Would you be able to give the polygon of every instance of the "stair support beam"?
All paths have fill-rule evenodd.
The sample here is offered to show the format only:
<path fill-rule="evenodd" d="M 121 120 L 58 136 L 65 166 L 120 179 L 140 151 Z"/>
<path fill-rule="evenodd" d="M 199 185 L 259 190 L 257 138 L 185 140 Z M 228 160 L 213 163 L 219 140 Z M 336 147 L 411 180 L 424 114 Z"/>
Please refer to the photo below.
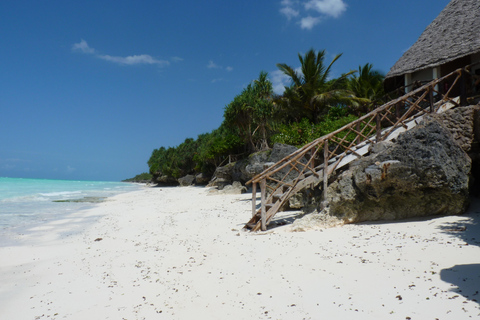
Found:
<path fill-rule="evenodd" d="M 377 113 L 376 116 L 376 143 L 380 142 L 381 136 L 381 118 L 379 113 Z"/>
<path fill-rule="evenodd" d="M 324 143 L 324 160 L 323 179 L 323 193 L 322 198 L 323 196 L 324 202 L 326 200 L 328 183 L 328 169 L 329 153 L 328 138 Z"/>
<path fill-rule="evenodd" d="M 266 178 L 263 178 L 261 181 L 260 185 L 261 191 L 261 229 L 262 231 L 266 231 Z"/>
<path fill-rule="evenodd" d="M 257 183 L 254 182 L 252 185 L 252 217 L 254 217 L 256 213 L 256 199 L 257 187 Z"/>
<path fill-rule="evenodd" d="M 430 88 L 429 89 L 429 97 L 430 109 L 430 113 L 434 113 L 435 109 L 434 101 L 434 97 L 433 95 L 434 91 L 432 87 Z"/>

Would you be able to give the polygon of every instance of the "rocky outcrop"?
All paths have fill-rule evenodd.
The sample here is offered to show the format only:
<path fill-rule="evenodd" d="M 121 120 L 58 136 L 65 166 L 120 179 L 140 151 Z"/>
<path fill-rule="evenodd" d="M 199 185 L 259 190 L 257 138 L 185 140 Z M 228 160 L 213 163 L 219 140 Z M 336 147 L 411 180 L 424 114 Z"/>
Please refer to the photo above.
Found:
<path fill-rule="evenodd" d="M 191 186 L 195 184 L 195 176 L 193 175 L 188 175 L 178 179 L 178 182 L 180 186 Z"/>
<path fill-rule="evenodd" d="M 231 163 L 224 166 L 220 167 L 217 168 L 212 179 L 208 184 L 207 186 L 212 187 L 216 187 L 220 190 L 222 190 L 225 186 L 230 184 L 234 181 L 232 177 L 234 169 L 235 163 Z"/>
<path fill-rule="evenodd" d="M 161 186 L 174 186 L 178 185 L 178 180 L 170 176 L 165 175 L 161 175 L 152 180 L 155 184 L 156 183 Z"/>
<path fill-rule="evenodd" d="M 247 192 L 247 188 L 237 181 L 234 181 L 231 185 L 227 185 L 221 190 L 214 188 L 209 191 L 209 195 L 224 194 L 242 194 Z"/>
<path fill-rule="evenodd" d="M 231 184 L 235 181 L 238 181 L 244 184 L 255 176 L 259 174 L 264 170 L 297 150 L 297 148 L 293 146 L 282 144 L 275 144 L 271 150 L 266 150 L 255 153 L 246 158 L 236 162 L 217 168 L 212 179 L 209 184 L 209 186 L 215 186 L 222 190 L 226 185 Z"/>
<path fill-rule="evenodd" d="M 203 173 L 200 173 L 195 176 L 195 184 L 198 185 L 207 185 L 210 180 L 210 177 Z"/>
<path fill-rule="evenodd" d="M 232 177 L 234 181 L 239 181 L 243 183 L 247 182 L 255 176 L 259 174 L 267 167 L 271 164 L 271 159 L 272 150 L 263 150 L 250 155 L 245 159 L 240 160 L 235 164 L 234 171 Z"/>
<path fill-rule="evenodd" d="M 441 214 L 462 214 L 468 206 L 469 186 L 469 177 L 472 161 L 455 141 L 460 140 L 441 124 L 438 118 L 426 117 L 424 123 L 399 136 L 396 142 L 381 142 L 373 148 L 371 155 L 353 162 L 348 170 L 342 173 L 327 189 L 326 201 L 327 206 L 293 226 L 299 231 L 307 226 L 321 225 L 328 226 L 338 224 L 377 220 L 390 220 Z"/>
<path fill-rule="evenodd" d="M 451 133 L 455 142 L 467 153 L 471 151 L 472 142 L 474 141 L 474 120 L 479 108 L 478 106 L 468 106 L 466 107 L 458 107 L 454 109 L 449 110 L 440 114 L 433 115 L 434 118 L 443 124 L 444 127 L 448 129 Z"/>

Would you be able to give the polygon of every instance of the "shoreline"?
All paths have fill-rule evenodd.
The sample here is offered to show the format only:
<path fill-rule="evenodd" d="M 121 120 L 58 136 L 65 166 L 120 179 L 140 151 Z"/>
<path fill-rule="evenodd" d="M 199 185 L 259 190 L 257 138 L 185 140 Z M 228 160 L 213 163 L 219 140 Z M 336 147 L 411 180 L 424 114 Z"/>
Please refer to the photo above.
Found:
<path fill-rule="evenodd" d="M 250 233 L 240 230 L 251 216 L 251 194 L 235 195 L 208 195 L 208 189 L 197 187 L 153 187 L 114 196 L 105 202 L 36 227 L 18 236 L 17 243 L 0 247 L 0 301 L 0 319 L 316 319 L 473 319 L 480 316 L 480 233 L 480 205 L 476 200 L 466 215 L 434 217 L 414 221 L 372 222 L 304 232 L 289 232 L 289 225 L 280 226 L 263 233 Z"/>

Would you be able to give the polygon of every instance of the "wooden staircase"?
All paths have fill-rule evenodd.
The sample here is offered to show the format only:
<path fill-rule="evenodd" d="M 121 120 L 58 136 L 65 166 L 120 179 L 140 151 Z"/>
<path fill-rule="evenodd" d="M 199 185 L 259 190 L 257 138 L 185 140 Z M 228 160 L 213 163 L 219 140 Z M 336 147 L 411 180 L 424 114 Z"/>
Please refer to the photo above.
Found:
<path fill-rule="evenodd" d="M 401 133 L 413 128 L 427 113 L 440 113 L 457 106 L 466 104 L 465 85 L 465 75 L 468 71 L 468 67 L 463 69 L 459 69 L 446 76 L 428 83 L 415 90 L 408 93 L 381 106 L 356 120 L 337 130 L 313 141 L 266 169 L 247 183 L 252 185 L 252 217 L 244 228 L 252 231 L 265 230 L 272 219 L 282 208 L 293 195 L 308 187 L 313 188 L 323 182 L 322 188 L 325 195 L 329 180 L 333 172 L 368 154 L 372 145 L 379 142 L 394 139 Z M 260 209 L 256 206 L 257 184 L 261 187 L 261 198 Z M 438 89 L 445 82 L 451 83 L 450 89 L 442 94 Z M 462 93 L 460 97 L 450 98 L 453 88 L 460 88 Z"/>

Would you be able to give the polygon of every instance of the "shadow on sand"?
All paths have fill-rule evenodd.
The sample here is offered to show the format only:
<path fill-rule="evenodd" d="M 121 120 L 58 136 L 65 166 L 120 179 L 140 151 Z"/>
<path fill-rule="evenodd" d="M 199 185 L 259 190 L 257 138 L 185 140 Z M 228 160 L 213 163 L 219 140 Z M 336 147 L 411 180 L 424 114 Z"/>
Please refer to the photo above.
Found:
<path fill-rule="evenodd" d="M 452 284 L 457 286 L 450 291 L 456 292 L 461 295 L 470 300 L 480 304 L 478 300 L 480 299 L 479 293 L 480 287 L 480 264 L 470 264 L 466 265 L 456 265 L 451 268 L 441 270 L 440 274 L 441 280 Z"/>
<path fill-rule="evenodd" d="M 452 291 L 456 292 L 468 299 L 480 304 L 480 263 L 472 263 L 474 264 L 456 265 L 450 268 L 441 270 L 440 275 L 441 279 L 456 286 Z M 446 223 L 440 226 L 441 231 L 464 240 L 466 245 L 480 246 L 480 198 L 473 198 L 471 205 L 467 213 L 462 217 L 466 218 L 456 223 Z"/>

